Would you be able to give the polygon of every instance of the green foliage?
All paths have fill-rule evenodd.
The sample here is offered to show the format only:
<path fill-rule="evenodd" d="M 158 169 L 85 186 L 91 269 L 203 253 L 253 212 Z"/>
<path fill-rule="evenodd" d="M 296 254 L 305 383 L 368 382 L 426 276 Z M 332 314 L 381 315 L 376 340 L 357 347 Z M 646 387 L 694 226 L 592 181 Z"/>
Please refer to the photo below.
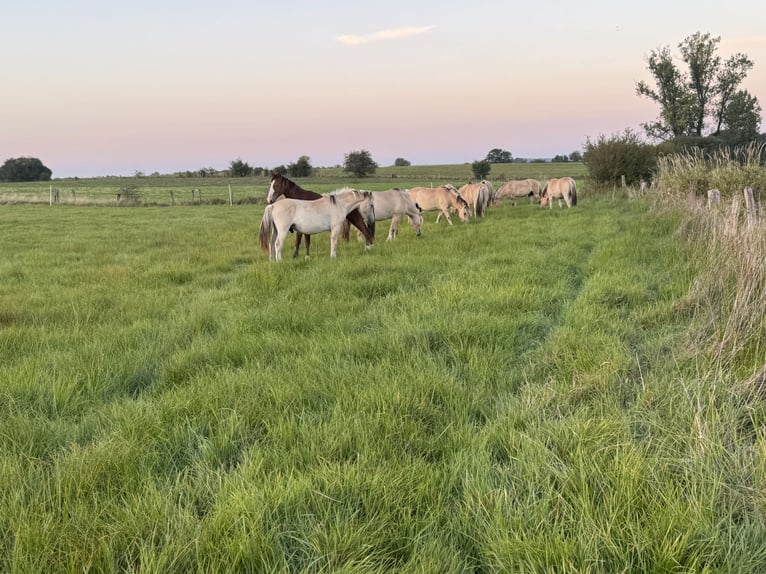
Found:
<path fill-rule="evenodd" d="M 498 148 L 494 148 L 488 152 L 485 160 L 490 163 L 512 163 L 514 159 L 512 155 L 509 151 Z"/>
<path fill-rule="evenodd" d="M 395 163 L 394 161 L 394 166 L 399 167 L 406 167 L 411 166 L 411 162 L 403 158 L 396 158 Z"/>
<path fill-rule="evenodd" d="M 358 177 L 364 177 L 374 174 L 378 166 L 376 162 L 374 162 L 369 151 L 365 150 L 360 150 L 358 151 L 352 151 L 344 155 L 344 171 L 352 174 Z"/>
<path fill-rule="evenodd" d="M 486 179 L 489 175 L 492 167 L 490 162 L 486 160 L 476 160 L 471 165 L 471 169 L 474 177 L 478 180 Z"/>
<path fill-rule="evenodd" d="M 8 158 L 0 168 L 0 181 L 13 182 L 50 181 L 53 172 L 43 164 L 40 159 L 31 157 Z"/>
<path fill-rule="evenodd" d="M 598 184 L 613 184 L 620 181 L 624 174 L 627 184 L 636 184 L 642 179 L 648 181 L 656 168 L 657 156 L 655 147 L 645 142 L 632 130 L 627 129 L 621 134 L 614 134 L 608 137 L 602 134 L 595 142 L 588 138 L 586 142 L 583 160 L 587 168 L 589 179 Z"/>
<path fill-rule="evenodd" d="M 247 177 L 253 174 L 253 168 L 247 163 L 242 161 L 241 158 L 236 158 L 238 159 L 232 161 L 229 168 L 229 172 L 232 177 Z"/>
<path fill-rule="evenodd" d="M 313 169 L 310 162 L 310 157 L 303 155 L 294 163 L 290 163 L 287 167 L 288 174 L 292 177 L 307 177 L 311 175 Z"/>

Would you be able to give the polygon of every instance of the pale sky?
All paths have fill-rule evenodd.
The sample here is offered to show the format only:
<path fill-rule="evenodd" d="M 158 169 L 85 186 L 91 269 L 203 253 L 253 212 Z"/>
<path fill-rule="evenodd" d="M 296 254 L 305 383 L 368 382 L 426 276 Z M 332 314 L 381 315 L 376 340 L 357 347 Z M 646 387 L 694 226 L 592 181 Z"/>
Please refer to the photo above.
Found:
<path fill-rule="evenodd" d="M 669 45 L 678 56 L 677 43 L 698 31 L 722 37 L 717 52 L 724 59 L 737 52 L 747 53 L 755 65 L 742 85 L 766 107 L 766 4 L 761 0 L 731 0 L 725 3 L 694 0 L 623 2 L 608 1 L 390 0 L 383 2 L 338 1 L 150 0 L 29 0 L 5 3 L 0 10 L 3 31 L 0 35 L 0 161 L 21 156 L 38 157 L 58 178 L 227 168 L 237 157 L 256 167 L 272 167 L 309 156 L 314 167 L 340 165 L 349 151 L 366 149 L 381 167 L 401 157 L 417 165 L 473 162 L 495 147 L 509 151 L 516 157 L 539 158 L 581 150 L 587 138 L 618 133 L 656 118 L 659 107 L 635 94 L 636 81 L 651 80 L 645 60 L 651 51 Z"/>

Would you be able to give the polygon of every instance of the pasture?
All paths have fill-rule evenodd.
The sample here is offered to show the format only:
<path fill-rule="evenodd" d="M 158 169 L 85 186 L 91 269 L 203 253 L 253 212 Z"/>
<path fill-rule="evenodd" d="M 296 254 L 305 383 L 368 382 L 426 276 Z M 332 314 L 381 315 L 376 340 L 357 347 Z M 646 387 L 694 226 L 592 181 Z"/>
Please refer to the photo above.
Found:
<path fill-rule="evenodd" d="M 571 210 L 525 204 L 491 207 L 485 219 L 449 226 L 427 213 L 420 238 L 405 224 L 391 243 L 379 226 L 376 246 L 367 252 L 358 241 L 339 242 L 337 259 L 330 260 L 327 233 L 313 237 L 311 257 L 268 262 L 255 237 L 264 205 L 147 207 L 135 209 L 24 205 L 0 208 L 0 572 L 616 572 L 621 571 L 758 572 L 765 562 L 763 457 L 739 430 L 764 414 L 746 412 L 722 389 L 699 375 L 711 366 L 687 351 L 693 308 L 686 295 L 695 275 L 673 213 L 653 214 L 644 202 L 585 193 Z"/>

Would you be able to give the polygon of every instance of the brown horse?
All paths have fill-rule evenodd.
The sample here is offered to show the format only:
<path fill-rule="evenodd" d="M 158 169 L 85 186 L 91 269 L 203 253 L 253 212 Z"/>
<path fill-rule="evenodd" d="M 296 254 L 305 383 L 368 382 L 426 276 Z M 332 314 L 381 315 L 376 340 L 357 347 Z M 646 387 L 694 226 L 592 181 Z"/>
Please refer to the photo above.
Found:
<path fill-rule="evenodd" d="M 280 195 L 291 199 L 314 200 L 319 199 L 326 196 L 325 195 L 309 190 L 304 189 L 278 172 L 271 172 L 270 188 L 267 197 L 267 203 L 272 204 Z M 346 217 L 348 221 L 361 231 L 365 238 L 367 248 L 373 247 L 375 231 L 374 224 L 370 225 L 366 224 L 363 217 L 358 208 L 354 208 Z M 310 249 L 310 235 L 296 230 L 296 235 L 295 248 L 293 258 L 298 256 L 302 237 L 305 235 L 306 255 L 308 258 Z M 348 240 L 348 234 L 344 233 L 343 238 Z"/>
<path fill-rule="evenodd" d="M 470 206 L 464 197 L 460 195 L 457 189 L 450 184 L 435 188 L 421 187 L 415 187 L 407 190 L 413 201 L 424 211 L 428 211 L 439 210 L 436 220 L 437 224 L 442 215 L 444 215 L 448 223 L 453 225 L 448 211 L 452 208 L 456 210 L 461 220 L 468 224 L 470 217 Z"/>
<path fill-rule="evenodd" d="M 575 180 L 569 177 L 549 179 L 540 193 L 540 198 L 541 208 L 548 204 L 551 209 L 553 204 L 553 199 L 558 199 L 558 205 L 562 209 L 562 198 L 566 203 L 568 208 L 577 205 L 577 197 Z"/>

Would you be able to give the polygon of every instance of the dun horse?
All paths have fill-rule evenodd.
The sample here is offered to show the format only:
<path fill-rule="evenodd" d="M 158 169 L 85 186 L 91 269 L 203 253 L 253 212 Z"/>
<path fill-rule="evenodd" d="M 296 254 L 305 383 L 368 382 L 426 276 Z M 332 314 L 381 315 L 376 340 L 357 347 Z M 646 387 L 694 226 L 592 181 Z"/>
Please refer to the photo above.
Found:
<path fill-rule="evenodd" d="M 304 189 L 278 172 L 271 172 L 270 188 L 267 197 L 267 203 L 271 204 L 281 196 L 292 199 L 311 200 L 315 200 L 326 196 L 310 190 Z M 358 209 L 354 209 L 347 216 L 347 220 L 363 233 L 368 248 L 372 247 L 375 233 L 374 226 L 370 227 L 365 224 L 364 219 Z M 293 256 L 298 257 L 302 237 L 305 235 L 306 256 L 309 257 L 310 245 L 310 235 L 300 232 L 296 232 L 295 250 Z M 348 234 L 343 235 L 348 240 Z"/>
<path fill-rule="evenodd" d="M 548 180 L 540 194 L 540 198 L 541 208 L 548 204 L 551 209 L 553 204 L 553 199 L 558 199 L 558 205 L 562 209 L 562 198 L 566 203 L 568 208 L 577 205 L 577 197 L 575 180 L 570 177 L 565 177 L 561 178 Z"/>
<path fill-rule="evenodd" d="M 461 220 L 468 224 L 470 217 L 470 206 L 463 196 L 460 195 L 455 187 L 449 184 L 435 188 L 421 187 L 415 187 L 407 190 L 413 201 L 424 211 L 430 211 L 439 210 L 436 220 L 437 224 L 443 214 L 448 222 L 452 226 L 452 222 L 449 213 L 450 208 L 454 208 L 457 212 Z"/>
<path fill-rule="evenodd" d="M 463 185 L 458 191 L 473 208 L 473 215 L 476 217 L 484 217 L 492 195 L 492 186 L 490 182 L 485 179 L 477 183 L 471 183 Z"/>
<path fill-rule="evenodd" d="M 423 218 L 419 207 L 405 190 L 395 188 L 388 191 L 372 191 L 375 221 L 391 220 L 387 241 L 395 239 L 398 231 L 398 222 L 403 216 L 407 216 L 418 237 L 420 237 Z M 344 233 L 348 227 L 348 221 L 344 225 Z M 357 236 L 361 239 L 361 232 L 357 231 Z M 361 209 L 363 215 L 368 215 Z"/>
<path fill-rule="evenodd" d="M 516 204 L 516 198 L 525 197 L 529 197 L 531 204 L 541 194 L 541 185 L 540 181 L 533 179 L 527 179 L 523 180 L 510 180 L 505 183 L 498 189 L 493 203 L 496 204 L 503 198 L 510 198 L 514 207 Z"/>
<path fill-rule="evenodd" d="M 374 220 L 374 211 L 371 192 L 362 192 L 355 190 L 342 190 L 332 194 L 323 196 L 319 199 L 305 200 L 286 198 L 265 208 L 259 232 L 259 239 L 262 250 L 268 252 L 270 260 L 280 261 L 282 245 L 288 232 L 299 232 L 308 236 L 330 230 L 330 257 L 336 257 L 337 240 L 342 226 L 348 215 L 352 210 L 360 208 L 369 214 L 367 222 L 371 224 Z"/>

